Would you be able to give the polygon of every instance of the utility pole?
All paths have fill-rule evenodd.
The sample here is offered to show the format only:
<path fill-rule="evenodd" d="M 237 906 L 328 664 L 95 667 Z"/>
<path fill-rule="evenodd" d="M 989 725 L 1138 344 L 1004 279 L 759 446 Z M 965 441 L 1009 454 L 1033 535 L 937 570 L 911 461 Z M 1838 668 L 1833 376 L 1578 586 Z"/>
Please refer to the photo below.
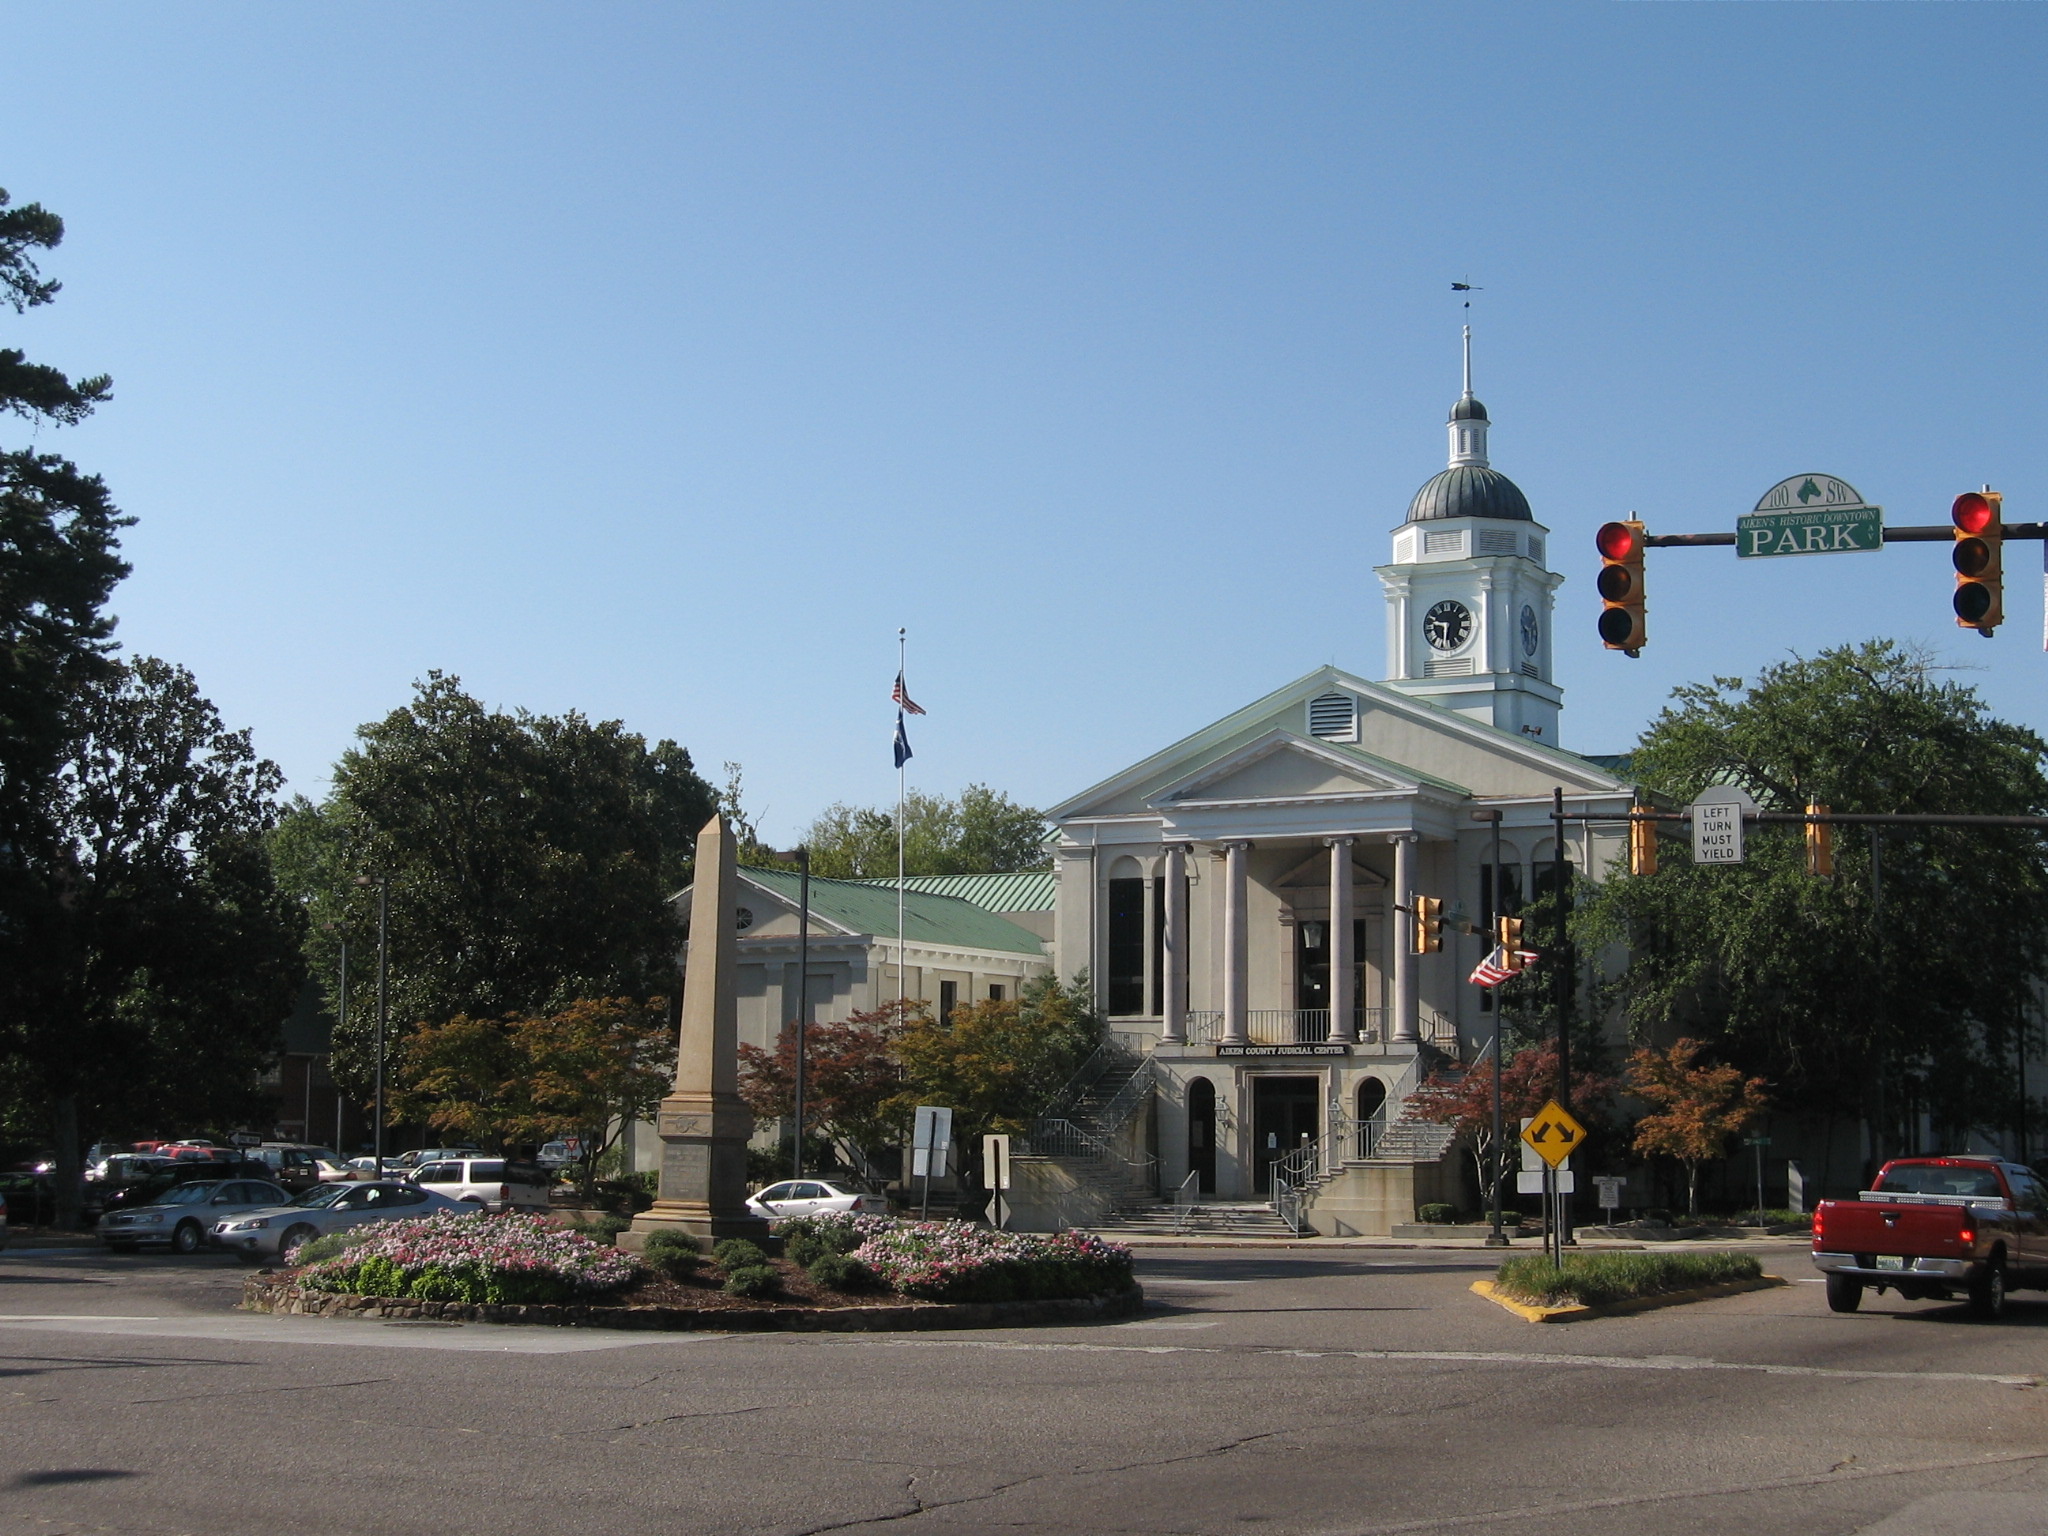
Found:
<path fill-rule="evenodd" d="M 1504 1179 L 1504 1118 L 1502 1102 L 1502 1031 L 1500 998 L 1493 996 L 1492 1021 L 1492 1171 L 1490 1205 L 1490 1228 L 1485 1247 L 1509 1247 L 1504 1230 L 1501 1190 Z M 1501 911 L 1501 810 L 1474 811 L 1475 819 L 1490 821 L 1492 827 L 1491 878 L 1486 894 L 1483 942 L 1492 943 Z"/>
<path fill-rule="evenodd" d="M 1566 820 L 1562 787 L 1554 785 L 1552 813 L 1553 829 L 1553 893 L 1556 909 L 1553 949 L 1554 990 L 1559 1067 L 1558 1104 L 1569 1113 L 1571 1108 L 1570 1010 L 1572 1001 L 1573 967 L 1567 964 L 1570 897 L 1568 889 L 1565 834 Z M 1572 1231 L 1570 1195 L 1560 1193 L 1558 1201 L 1559 1246 L 1576 1246 Z"/>
<path fill-rule="evenodd" d="M 810 909 L 810 854 L 806 844 L 796 850 L 800 881 L 797 1010 L 795 1029 L 794 1091 L 793 1095 L 794 1141 L 791 1176 L 801 1178 L 804 1172 L 804 1148 L 808 995 L 808 960 Z"/>

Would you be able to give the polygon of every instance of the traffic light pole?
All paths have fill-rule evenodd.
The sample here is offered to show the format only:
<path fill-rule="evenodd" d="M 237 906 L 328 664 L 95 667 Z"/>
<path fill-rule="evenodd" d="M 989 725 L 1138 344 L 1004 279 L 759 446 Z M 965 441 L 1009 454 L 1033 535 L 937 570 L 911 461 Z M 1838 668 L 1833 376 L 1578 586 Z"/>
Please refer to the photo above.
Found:
<path fill-rule="evenodd" d="M 1556 907 L 1554 985 L 1559 1073 L 1557 1102 L 1569 1114 L 1571 1107 L 1570 1009 L 1573 978 L 1568 962 L 1569 897 L 1566 874 L 1565 845 L 1566 817 L 1562 787 L 1554 787 L 1552 812 L 1553 828 L 1553 895 Z M 1559 1247 L 1576 1246 L 1572 1228 L 1570 1196 L 1560 1190 L 1557 1200 L 1557 1239 Z"/>

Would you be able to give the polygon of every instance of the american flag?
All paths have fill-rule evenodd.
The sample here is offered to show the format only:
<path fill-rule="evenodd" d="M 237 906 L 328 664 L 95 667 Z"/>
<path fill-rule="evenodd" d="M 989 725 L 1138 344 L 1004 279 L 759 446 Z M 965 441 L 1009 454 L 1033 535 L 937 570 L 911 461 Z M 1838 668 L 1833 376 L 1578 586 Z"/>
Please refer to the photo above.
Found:
<path fill-rule="evenodd" d="M 913 715 L 925 715 L 927 712 L 910 698 L 905 687 L 903 675 L 899 670 L 892 692 L 892 701 L 902 710 Z"/>
<path fill-rule="evenodd" d="M 1469 981 L 1473 984 L 1485 987 L 1497 986 L 1514 977 L 1519 971 L 1508 968 L 1505 948 L 1497 945 L 1479 964 L 1470 975 Z M 1526 965 L 1538 959 L 1537 952 L 1519 949 L 1516 956 Z"/>

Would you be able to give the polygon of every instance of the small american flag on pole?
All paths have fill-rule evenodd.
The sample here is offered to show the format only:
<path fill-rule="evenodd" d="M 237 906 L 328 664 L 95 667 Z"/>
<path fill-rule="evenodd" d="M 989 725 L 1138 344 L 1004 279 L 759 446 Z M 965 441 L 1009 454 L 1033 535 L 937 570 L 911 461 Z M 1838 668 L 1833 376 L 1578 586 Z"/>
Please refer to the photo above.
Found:
<path fill-rule="evenodd" d="M 1468 979 L 1473 984 L 1489 988 L 1502 984 L 1520 973 L 1519 969 L 1511 969 L 1507 963 L 1507 955 L 1503 946 L 1497 946 L 1479 963 Z M 1538 953 L 1527 950 L 1518 950 L 1517 956 L 1525 966 L 1537 960 Z"/>
<path fill-rule="evenodd" d="M 892 692 L 892 700 L 901 710 L 913 715 L 925 715 L 927 711 L 913 701 L 907 693 L 904 681 L 903 673 L 899 670 Z"/>

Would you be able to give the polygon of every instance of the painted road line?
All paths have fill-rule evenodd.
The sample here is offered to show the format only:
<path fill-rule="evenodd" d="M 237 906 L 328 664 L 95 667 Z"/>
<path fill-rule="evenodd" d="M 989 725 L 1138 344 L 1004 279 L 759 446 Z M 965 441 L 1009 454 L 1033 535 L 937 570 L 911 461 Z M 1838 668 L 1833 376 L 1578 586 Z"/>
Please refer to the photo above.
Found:
<path fill-rule="evenodd" d="M 1113 1345 L 1074 1342 L 885 1338 L 850 1336 L 749 1335 L 748 1339 L 814 1347 L 968 1349 L 996 1352 L 1040 1352 L 1231 1355 L 1313 1360 L 1343 1360 L 1579 1368 L 1627 1371 L 1728 1372 L 1833 1380 L 1922 1382 L 1937 1381 L 2031 1388 L 2042 1384 L 2038 1376 L 1963 1372 L 1863 1370 L 1715 1360 L 1701 1357 L 1667 1355 L 1636 1357 L 1533 1352 L 1426 1350 L 1317 1350 L 1263 1346 Z"/>
<path fill-rule="evenodd" d="M 729 1336 L 709 1333 L 629 1333 L 613 1331 L 472 1324 L 442 1325 L 370 1320 L 327 1321 L 314 1319 L 257 1317 L 121 1318 L 107 1319 L 78 1316 L 0 1317 L 0 1329 L 15 1334 L 67 1334 L 129 1339 L 210 1340 L 240 1345 L 261 1344 L 294 1348 L 310 1345 L 543 1355 L 588 1352 L 664 1344 L 706 1343 Z"/>

